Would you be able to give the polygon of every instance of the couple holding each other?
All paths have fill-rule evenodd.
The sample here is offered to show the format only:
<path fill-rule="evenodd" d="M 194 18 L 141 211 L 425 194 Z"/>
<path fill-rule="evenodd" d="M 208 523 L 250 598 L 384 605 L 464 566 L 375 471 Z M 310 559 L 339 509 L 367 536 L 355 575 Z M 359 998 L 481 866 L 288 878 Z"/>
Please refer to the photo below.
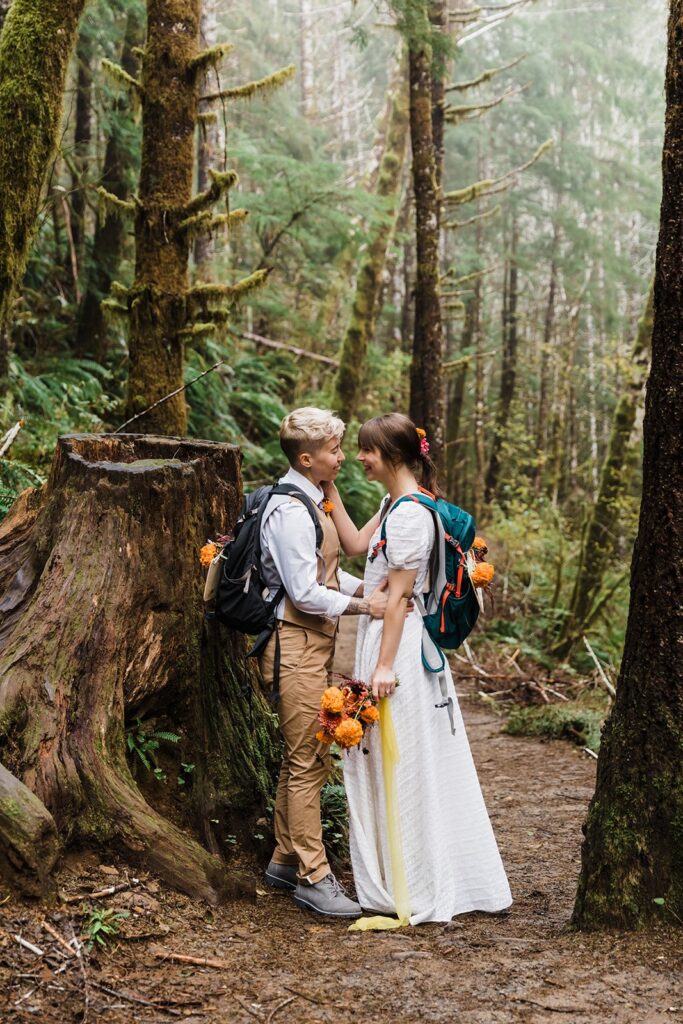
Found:
<path fill-rule="evenodd" d="M 410 905 L 410 924 L 449 920 L 455 915 L 477 910 L 495 912 L 510 906 L 511 894 L 479 785 L 448 667 L 447 685 L 454 704 L 456 732 L 452 735 L 448 716 L 434 707 L 443 700 L 436 679 L 422 665 L 422 620 L 410 597 L 425 591 L 435 530 L 431 512 L 417 503 L 403 502 L 392 511 L 394 501 L 423 487 L 438 493 L 434 466 L 413 422 L 398 412 L 371 419 L 360 428 L 358 457 L 369 479 L 379 481 L 388 492 L 378 512 L 360 530 L 353 524 L 333 483 L 344 459 L 341 445 L 345 424 L 327 411 L 303 407 L 290 413 L 282 423 L 279 440 L 291 467 L 280 482 L 296 486 L 316 503 L 324 541 L 316 552 L 315 527 L 305 506 L 292 496 L 267 505 L 262 526 L 262 574 L 272 597 L 283 583 L 286 592 L 276 613 L 280 655 L 278 712 L 285 750 L 276 798 L 274 819 L 276 847 L 264 877 L 271 886 L 292 890 L 297 905 L 332 917 L 355 918 L 365 909 L 396 914 L 379 729 L 370 729 L 364 742 L 368 756 L 357 747 L 344 756 L 344 779 L 349 808 L 351 857 L 358 902 L 349 898 L 329 868 L 322 837 L 319 796 L 330 770 L 330 747 L 316 740 L 321 695 L 329 684 L 339 615 L 362 615 L 359 625 L 354 676 L 369 685 L 376 697 L 389 696 L 400 758 L 396 771 L 401 844 Z M 382 515 L 386 514 L 386 556 L 367 561 L 363 581 L 339 569 L 340 544 L 347 555 L 369 554 L 378 540 Z M 274 634 L 260 659 L 265 682 L 272 682 L 277 648 Z M 328 513 L 322 509 L 327 498 L 334 506 Z"/>

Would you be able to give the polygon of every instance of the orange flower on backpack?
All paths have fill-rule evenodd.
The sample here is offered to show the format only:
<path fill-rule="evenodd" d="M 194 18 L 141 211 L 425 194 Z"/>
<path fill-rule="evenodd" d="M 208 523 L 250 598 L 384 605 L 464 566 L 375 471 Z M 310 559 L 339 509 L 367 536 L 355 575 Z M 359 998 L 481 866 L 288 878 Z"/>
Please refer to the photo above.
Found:
<path fill-rule="evenodd" d="M 341 713 L 344 709 L 345 702 L 343 692 L 337 687 L 333 686 L 326 689 L 322 695 L 321 700 L 321 710 L 337 714 Z"/>
<path fill-rule="evenodd" d="M 214 558 L 220 552 L 220 546 L 213 542 L 208 542 L 200 549 L 199 556 L 201 565 L 206 568 L 210 565 Z"/>
<path fill-rule="evenodd" d="M 470 577 L 471 581 L 474 586 L 483 588 L 489 586 L 493 579 L 495 574 L 494 565 L 483 561 L 477 564 Z"/>
<path fill-rule="evenodd" d="M 335 507 L 334 503 L 328 498 L 324 498 L 322 502 L 322 510 L 326 515 L 330 515 Z"/>

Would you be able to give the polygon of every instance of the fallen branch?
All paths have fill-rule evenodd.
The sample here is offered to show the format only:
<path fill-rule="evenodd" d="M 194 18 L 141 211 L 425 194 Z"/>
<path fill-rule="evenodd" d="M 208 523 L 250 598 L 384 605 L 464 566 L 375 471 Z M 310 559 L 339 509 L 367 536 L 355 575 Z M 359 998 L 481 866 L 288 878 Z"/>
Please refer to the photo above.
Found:
<path fill-rule="evenodd" d="M 266 1020 L 266 1024 L 270 1024 L 276 1014 L 283 1008 L 287 1005 L 294 1001 L 297 997 L 296 995 L 292 995 L 284 1000 L 273 1008 L 270 1013 Z"/>
<path fill-rule="evenodd" d="M 21 419 L 5 433 L 0 444 L 0 457 L 4 456 L 15 439 L 21 429 L 24 425 L 25 420 Z"/>
<path fill-rule="evenodd" d="M 183 1016 L 182 1012 L 174 1009 L 164 1004 L 148 1000 L 142 997 L 127 993 L 123 991 L 116 990 L 95 981 L 91 981 L 90 984 L 101 991 L 116 998 L 119 998 L 132 1003 L 152 1007 L 174 1016 Z"/>
<path fill-rule="evenodd" d="M 138 883 L 134 882 L 127 882 L 111 886 L 98 890 L 83 893 L 78 895 L 62 897 L 62 902 L 69 904 L 78 902 L 84 899 L 91 899 L 100 898 L 113 895 L 132 888 Z"/>
<path fill-rule="evenodd" d="M 608 678 L 600 662 L 585 635 L 582 638 L 586 648 L 598 671 L 601 684 L 609 695 L 611 700 L 615 700 L 616 692 L 615 688 Z"/>
<path fill-rule="evenodd" d="M 298 356 L 307 358 L 318 361 L 335 368 L 339 368 L 339 361 L 333 358 L 319 354 L 303 348 L 248 332 L 243 332 L 239 333 L 230 331 L 234 336 L 246 340 L 252 341 L 264 347 L 288 351 Z"/>
<path fill-rule="evenodd" d="M 20 935 L 14 934 L 13 935 L 14 940 L 21 946 L 37 956 L 43 956 L 44 952 L 41 948 L 24 939 Z"/>
<path fill-rule="evenodd" d="M 185 963 L 197 966 L 210 967 L 218 969 L 232 969 L 235 965 L 224 959 L 217 958 L 197 957 L 189 955 L 176 953 L 166 950 L 162 947 L 155 945 L 151 945 L 150 951 L 157 959 L 168 960 L 181 963 Z"/>
<path fill-rule="evenodd" d="M 598 755 L 592 750 L 588 747 L 585 746 L 581 748 L 581 749 L 590 756 L 596 760 L 598 759 Z"/>
<path fill-rule="evenodd" d="M 75 950 L 71 947 L 63 937 L 47 920 L 43 920 L 41 926 L 63 949 L 71 957 L 75 956 L 76 954 Z"/>

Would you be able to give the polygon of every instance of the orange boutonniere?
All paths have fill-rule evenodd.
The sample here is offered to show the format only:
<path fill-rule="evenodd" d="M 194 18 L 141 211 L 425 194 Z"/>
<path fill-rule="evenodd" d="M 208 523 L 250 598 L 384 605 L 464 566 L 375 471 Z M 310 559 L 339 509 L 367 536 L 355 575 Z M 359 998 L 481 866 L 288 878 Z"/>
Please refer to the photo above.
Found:
<path fill-rule="evenodd" d="M 329 498 L 325 498 L 322 503 L 322 510 L 326 515 L 330 515 L 333 510 L 334 510 L 335 506 L 333 502 Z"/>

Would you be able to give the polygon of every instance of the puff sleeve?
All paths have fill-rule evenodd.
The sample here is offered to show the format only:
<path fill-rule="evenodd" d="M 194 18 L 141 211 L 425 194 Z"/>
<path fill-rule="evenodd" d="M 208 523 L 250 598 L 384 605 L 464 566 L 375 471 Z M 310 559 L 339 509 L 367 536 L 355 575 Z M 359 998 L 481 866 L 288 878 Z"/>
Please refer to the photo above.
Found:
<path fill-rule="evenodd" d="M 429 559 L 434 541 L 434 525 L 431 513 L 425 507 L 413 502 L 403 502 L 388 515 L 386 527 L 388 565 L 390 569 L 417 570 Z"/>

